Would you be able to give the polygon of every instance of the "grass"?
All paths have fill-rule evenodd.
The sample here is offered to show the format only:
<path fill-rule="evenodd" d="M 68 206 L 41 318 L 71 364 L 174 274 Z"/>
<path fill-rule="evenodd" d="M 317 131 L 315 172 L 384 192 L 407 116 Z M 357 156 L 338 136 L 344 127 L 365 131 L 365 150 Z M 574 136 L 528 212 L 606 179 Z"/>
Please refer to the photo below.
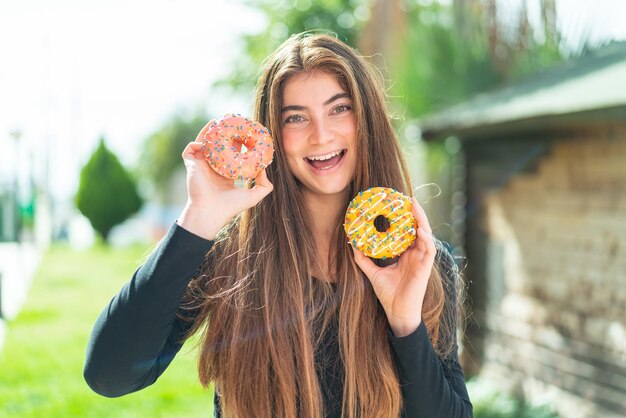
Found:
<path fill-rule="evenodd" d="M 86 346 L 92 326 L 100 312 L 138 266 L 146 250 L 141 247 L 114 249 L 96 247 L 88 251 L 76 252 L 65 246 L 52 246 L 44 257 L 38 269 L 26 303 L 16 320 L 9 323 L 7 339 L 0 355 L 0 417 L 38 418 L 95 417 L 213 417 L 212 393 L 202 388 L 197 379 L 195 350 L 192 344 L 185 345 L 168 369 L 154 385 L 139 392 L 115 399 L 104 398 L 92 392 L 83 380 L 82 370 Z M 484 381 L 474 379 L 467 383 L 477 418 L 554 418 L 558 416 L 545 406 L 525 405 L 499 392 L 496 387 Z"/>
<path fill-rule="evenodd" d="M 100 312 L 138 266 L 146 250 L 141 247 L 110 249 L 99 247 L 83 252 L 76 252 L 65 246 L 52 246 L 45 255 L 37 271 L 27 300 L 18 317 L 9 324 L 4 348 L 0 353 L 0 417 L 32 417 L 213 417 L 212 393 L 202 388 L 197 379 L 195 350 L 192 344 L 185 345 L 168 369 L 154 385 L 137 393 L 114 399 L 105 398 L 92 392 L 84 381 L 82 374 L 85 351 L 91 328 Z"/>
<path fill-rule="evenodd" d="M 547 404 L 540 404 L 524 403 L 507 394 L 502 393 L 498 388 L 496 383 L 483 378 L 473 378 L 467 384 L 469 394 L 473 404 L 475 418 L 559 418 L 559 415 Z"/>

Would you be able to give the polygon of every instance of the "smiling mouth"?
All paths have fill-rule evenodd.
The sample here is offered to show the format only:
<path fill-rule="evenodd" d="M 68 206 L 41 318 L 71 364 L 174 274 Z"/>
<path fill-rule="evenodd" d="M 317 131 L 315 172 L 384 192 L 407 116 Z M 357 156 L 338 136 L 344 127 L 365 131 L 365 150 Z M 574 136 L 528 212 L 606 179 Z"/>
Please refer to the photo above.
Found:
<path fill-rule="evenodd" d="M 341 151 L 328 154 L 324 156 L 314 157 L 304 157 L 308 164 L 319 170 L 327 170 L 332 168 L 338 164 L 341 160 L 347 151 L 346 149 L 341 150 Z"/>

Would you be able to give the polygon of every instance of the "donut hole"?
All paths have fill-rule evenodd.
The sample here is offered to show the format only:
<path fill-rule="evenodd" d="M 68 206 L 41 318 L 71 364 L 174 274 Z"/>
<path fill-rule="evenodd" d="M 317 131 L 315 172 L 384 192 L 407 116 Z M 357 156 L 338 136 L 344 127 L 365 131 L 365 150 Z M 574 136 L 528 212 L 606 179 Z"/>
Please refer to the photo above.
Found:
<path fill-rule="evenodd" d="M 390 227 L 390 223 L 388 219 L 383 215 L 379 215 L 374 219 L 374 223 L 373 221 L 375 227 L 378 232 L 387 232 Z"/>
<path fill-rule="evenodd" d="M 250 151 L 252 147 L 251 141 L 248 139 L 237 139 L 233 141 L 233 142 L 237 151 L 238 152 L 244 154 Z"/>
<path fill-rule="evenodd" d="M 245 154 L 251 152 L 254 147 L 256 142 L 254 138 L 250 137 L 250 134 L 244 135 L 240 134 L 236 134 L 229 137 L 230 145 L 234 151 L 241 154 Z"/>

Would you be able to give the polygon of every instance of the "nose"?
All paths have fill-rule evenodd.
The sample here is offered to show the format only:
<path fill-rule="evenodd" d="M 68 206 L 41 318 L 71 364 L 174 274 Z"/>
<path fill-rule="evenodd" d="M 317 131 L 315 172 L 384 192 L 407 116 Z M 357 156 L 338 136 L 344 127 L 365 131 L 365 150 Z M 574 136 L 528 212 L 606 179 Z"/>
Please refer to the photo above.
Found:
<path fill-rule="evenodd" d="M 322 118 L 316 118 L 313 122 L 313 128 L 310 137 L 310 143 L 315 144 L 325 144 L 331 142 L 335 139 L 335 132 L 330 123 Z"/>

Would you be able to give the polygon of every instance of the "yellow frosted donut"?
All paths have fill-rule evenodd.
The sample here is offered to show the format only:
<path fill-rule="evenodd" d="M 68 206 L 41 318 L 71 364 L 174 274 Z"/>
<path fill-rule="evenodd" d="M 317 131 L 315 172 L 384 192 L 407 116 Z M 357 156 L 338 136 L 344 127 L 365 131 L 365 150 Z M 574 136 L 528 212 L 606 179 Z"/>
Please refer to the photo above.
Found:
<path fill-rule="evenodd" d="M 351 245 L 369 257 L 379 259 L 393 258 L 403 253 L 414 242 L 416 235 L 416 221 L 411 211 L 412 206 L 410 198 L 391 188 L 379 187 L 374 187 L 361 192 L 350 202 L 345 216 L 344 229 Z M 386 231 L 380 232 L 373 223 L 378 216 L 384 216 L 390 225 Z"/>

